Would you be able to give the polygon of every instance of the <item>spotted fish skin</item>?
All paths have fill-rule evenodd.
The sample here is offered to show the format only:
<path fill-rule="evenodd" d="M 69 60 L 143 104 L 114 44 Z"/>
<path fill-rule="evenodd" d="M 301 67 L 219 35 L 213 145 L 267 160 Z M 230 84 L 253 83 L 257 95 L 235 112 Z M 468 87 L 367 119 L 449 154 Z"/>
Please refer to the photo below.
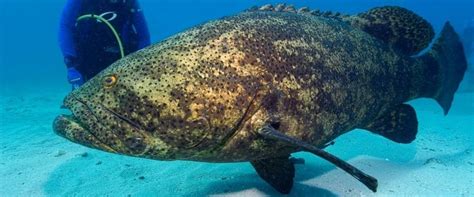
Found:
<path fill-rule="evenodd" d="M 248 161 L 287 155 L 300 149 L 280 142 L 266 140 L 259 136 L 257 131 L 265 125 L 269 124 L 287 135 L 320 147 L 352 129 L 365 127 L 384 114 L 405 102 L 415 98 L 433 96 L 439 73 L 430 71 L 426 61 L 410 57 L 348 22 L 339 18 L 284 12 L 252 11 L 206 23 L 190 29 L 128 56 L 115 63 L 65 98 L 65 105 L 74 113 L 74 118 L 60 117 L 55 122 L 56 131 L 71 140 L 94 148 L 133 156 L 164 160 L 189 160 L 213 162 L 227 162 Z M 74 121 L 76 129 L 65 129 Z M 83 136 L 92 137 L 97 140 L 88 140 Z M 110 84 L 111 79 L 117 80 Z M 83 129 L 77 128 L 78 123 Z"/>

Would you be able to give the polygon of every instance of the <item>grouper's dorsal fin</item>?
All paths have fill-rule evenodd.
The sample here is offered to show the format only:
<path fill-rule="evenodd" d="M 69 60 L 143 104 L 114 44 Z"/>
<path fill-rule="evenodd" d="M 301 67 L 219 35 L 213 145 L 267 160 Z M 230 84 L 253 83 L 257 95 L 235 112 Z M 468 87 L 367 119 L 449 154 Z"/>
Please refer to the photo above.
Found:
<path fill-rule="evenodd" d="M 290 145 L 298 147 L 305 151 L 312 153 L 332 163 L 343 170 L 348 173 L 361 182 L 371 190 L 374 192 L 376 192 L 378 185 L 378 181 L 370 175 L 365 174 L 365 173 L 346 162 L 327 152 L 312 145 L 297 139 L 288 136 L 269 125 L 267 125 L 262 128 L 258 130 L 258 134 L 262 136 L 267 139 L 271 139 L 287 143 Z"/>
<path fill-rule="evenodd" d="M 349 15 L 339 13 L 339 12 L 324 11 L 316 10 L 311 10 L 310 8 L 306 7 L 297 8 L 293 5 L 281 4 L 274 5 L 270 4 L 265 4 L 267 5 L 259 6 L 254 6 L 249 9 L 245 10 L 248 12 L 283 12 L 299 14 L 316 16 L 321 17 L 323 17 L 335 19 L 341 19 L 341 20 L 347 17 L 349 17 Z"/>
<path fill-rule="evenodd" d="M 431 25 L 425 19 L 411 11 L 404 8 L 393 6 L 382 7 L 374 8 L 366 12 L 358 14 L 358 15 L 351 17 L 350 23 L 377 38 L 409 55 L 414 55 L 416 54 L 425 48 L 428 47 L 434 36 L 434 31 Z"/>

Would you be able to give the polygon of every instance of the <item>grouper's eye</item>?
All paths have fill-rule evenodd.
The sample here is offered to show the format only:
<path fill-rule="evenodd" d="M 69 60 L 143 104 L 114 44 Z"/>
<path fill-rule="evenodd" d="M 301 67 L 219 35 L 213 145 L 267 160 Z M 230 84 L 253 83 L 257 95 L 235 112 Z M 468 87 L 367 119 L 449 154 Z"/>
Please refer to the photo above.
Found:
<path fill-rule="evenodd" d="M 117 76 L 115 75 L 107 75 L 109 76 L 105 76 L 103 80 L 103 83 L 106 88 L 110 88 L 114 86 L 117 82 Z"/>

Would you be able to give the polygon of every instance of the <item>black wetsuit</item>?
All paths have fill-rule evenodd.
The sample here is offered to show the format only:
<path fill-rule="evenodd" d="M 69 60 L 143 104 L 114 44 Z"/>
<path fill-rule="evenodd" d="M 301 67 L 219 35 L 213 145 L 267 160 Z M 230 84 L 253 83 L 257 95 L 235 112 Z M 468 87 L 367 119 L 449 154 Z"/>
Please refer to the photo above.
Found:
<path fill-rule="evenodd" d="M 60 46 L 64 56 L 66 65 L 70 68 L 72 67 L 79 71 L 86 81 L 94 76 L 112 63 L 121 58 L 120 50 L 117 40 L 112 31 L 105 23 L 93 18 L 89 18 L 77 21 L 78 17 L 89 14 L 101 15 L 111 23 L 122 41 L 125 55 L 138 50 L 150 44 L 149 34 L 143 14 L 136 0 L 69 0 L 63 12 L 60 29 L 59 38 Z"/>

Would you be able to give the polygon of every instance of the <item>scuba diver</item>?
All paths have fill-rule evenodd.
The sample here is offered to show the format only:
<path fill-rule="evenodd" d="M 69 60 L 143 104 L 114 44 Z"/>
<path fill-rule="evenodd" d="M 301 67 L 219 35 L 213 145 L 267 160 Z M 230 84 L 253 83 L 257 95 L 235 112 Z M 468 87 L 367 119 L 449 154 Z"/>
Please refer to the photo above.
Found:
<path fill-rule="evenodd" d="M 72 86 L 73 90 L 77 88 L 114 62 L 128 54 L 143 48 L 150 44 L 150 36 L 143 13 L 136 0 L 68 0 L 63 10 L 60 23 L 59 34 L 59 45 L 62 52 L 67 69 L 67 79 Z"/>

